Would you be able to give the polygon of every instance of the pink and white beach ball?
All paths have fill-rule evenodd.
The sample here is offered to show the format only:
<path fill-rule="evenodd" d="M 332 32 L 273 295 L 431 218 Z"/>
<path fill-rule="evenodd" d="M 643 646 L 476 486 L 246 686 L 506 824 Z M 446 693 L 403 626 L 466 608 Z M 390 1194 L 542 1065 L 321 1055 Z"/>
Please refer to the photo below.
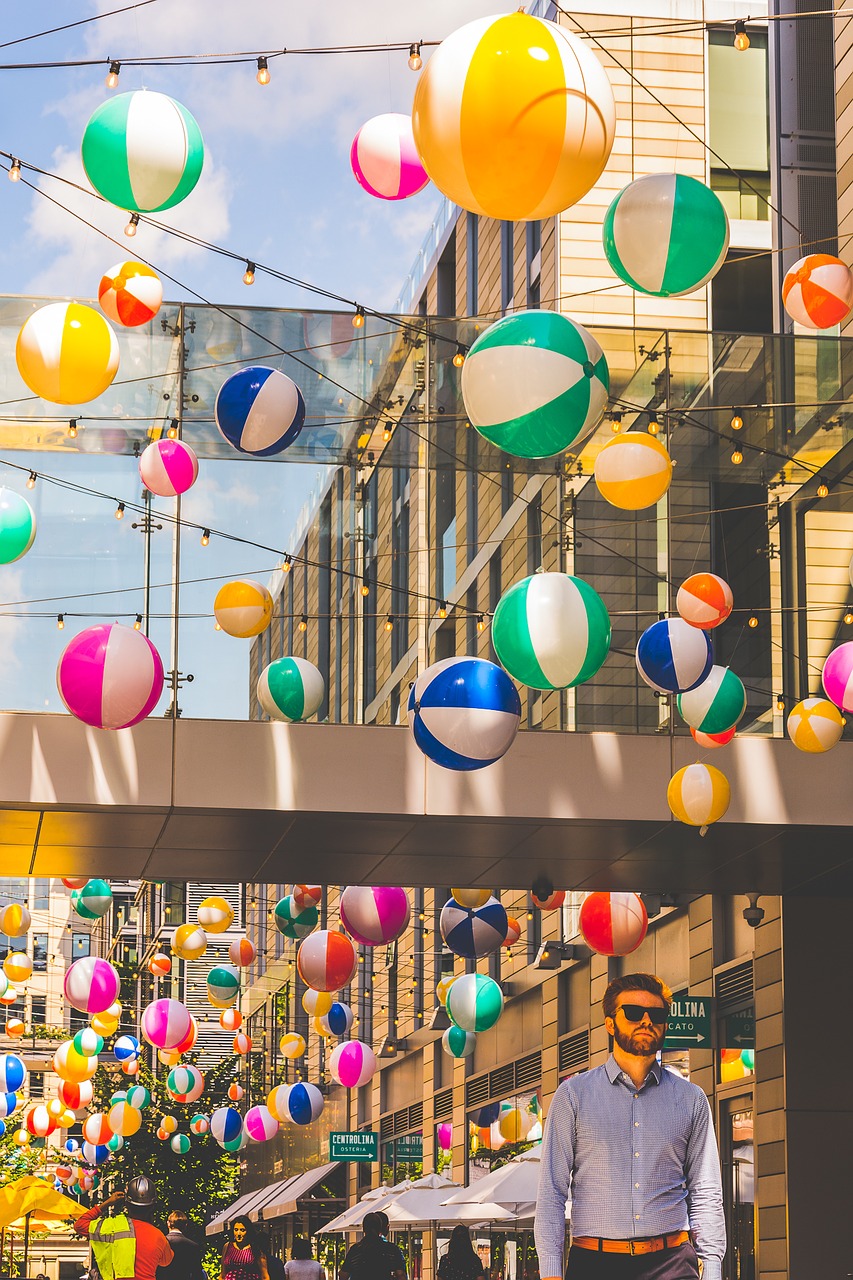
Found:
<path fill-rule="evenodd" d="M 350 159 L 353 172 L 360 185 L 370 194 L 382 199 L 395 201 L 407 198 L 421 191 L 430 180 L 420 160 L 413 137 L 411 116 L 397 113 L 385 113 L 371 118 L 358 131 L 351 146 Z"/>
<path fill-rule="evenodd" d="M 366 1043 L 356 1040 L 350 1040 L 337 1045 L 330 1057 L 329 1068 L 333 1079 L 339 1084 L 348 1089 L 358 1088 L 368 1083 L 373 1077 L 377 1068 L 376 1056 L 372 1048 Z"/>
<path fill-rule="evenodd" d="M 263 1142 L 271 1139 L 279 1132 L 279 1122 L 266 1105 L 257 1105 L 250 1108 L 246 1114 L 243 1124 L 244 1131 L 253 1142 Z"/>
<path fill-rule="evenodd" d="M 94 727 L 115 730 L 132 726 L 148 716 L 155 707 L 161 695 L 164 682 L 163 663 L 155 647 L 141 631 L 114 623 L 89 626 L 69 642 L 60 658 L 57 669 L 57 687 L 67 709 L 81 721 Z"/>
<path fill-rule="evenodd" d="M 140 1023 L 143 1037 L 157 1049 L 175 1049 L 192 1033 L 192 1018 L 185 1005 L 175 999 L 163 998 L 151 1002 L 142 1012 Z"/>
<path fill-rule="evenodd" d="M 106 960 L 96 957 L 84 957 L 71 964 L 66 973 L 64 981 L 64 992 L 69 1004 L 76 1009 L 87 1014 L 96 1014 L 105 1012 L 117 999 L 120 987 L 120 978 L 114 967 Z"/>
<path fill-rule="evenodd" d="M 844 642 L 831 651 L 825 661 L 822 674 L 822 681 L 827 697 L 844 712 L 853 711 L 853 642 Z"/>
<path fill-rule="evenodd" d="M 371 887 L 347 886 L 341 895 L 340 906 L 341 919 L 349 934 L 361 945 L 370 947 L 386 944 L 399 937 L 409 923 L 410 915 L 410 903 L 405 889 L 393 886 L 377 886 Z"/>
<path fill-rule="evenodd" d="M 148 445 L 139 458 L 139 471 L 142 482 L 153 494 L 163 497 L 174 497 L 188 491 L 197 480 L 199 468 L 198 458 L 192 448 L 181 440 L 165 438 L 154 441 Z"/>

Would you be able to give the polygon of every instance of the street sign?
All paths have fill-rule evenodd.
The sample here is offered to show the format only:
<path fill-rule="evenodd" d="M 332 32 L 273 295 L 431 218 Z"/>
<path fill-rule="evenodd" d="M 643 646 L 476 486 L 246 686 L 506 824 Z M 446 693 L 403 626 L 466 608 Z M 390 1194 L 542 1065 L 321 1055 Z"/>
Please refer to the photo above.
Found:
<path fill-rule="evenodd" d="M 378 1157 L 378 1136 L 377 1132 L 364 1131 L 360 1132 L 330 1132 L 330 1161 L 349 1162 L 375 1162 Z"/>
<path fill-rule="evenodd" d="M 747 1009 L 725 1015 L 723 1020 L 724 1026 L 724 1033 L 723 1048 L 755 1049 L 755 1021 L 754 1006 Z"/>
<path fill-rule="evenodd" d="M 711 1033 L 711 1025 L 713 1013 L 713 999 L 709 997 L 699 997 L 687 995 L 673 1000 L 663 1050 L 681 1048 L 710 1049 L 712 1044 Z"/>
<path fill-rule="evenodd" d="M 422 1136 L 418 1134 L 414 1135 L 404 1135 L 396 1140 L 396 1156 L 398 1160 L 420 1161 L 423 1157 L 423 1151 Z"/>

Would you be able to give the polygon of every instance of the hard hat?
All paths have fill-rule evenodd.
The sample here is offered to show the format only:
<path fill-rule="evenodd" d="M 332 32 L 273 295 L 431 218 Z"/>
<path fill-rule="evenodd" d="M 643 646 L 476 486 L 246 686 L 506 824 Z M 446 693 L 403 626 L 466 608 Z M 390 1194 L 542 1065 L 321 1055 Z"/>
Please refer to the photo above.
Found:
<path fill-rule="evenodd" d="M 156 1189 L 152 1180 L 143 1174 L 130 1180 L 126 1188 L 125 1197 L 128 1204 L 139 1207 L 150 1207 L 156 1203 Z"/>

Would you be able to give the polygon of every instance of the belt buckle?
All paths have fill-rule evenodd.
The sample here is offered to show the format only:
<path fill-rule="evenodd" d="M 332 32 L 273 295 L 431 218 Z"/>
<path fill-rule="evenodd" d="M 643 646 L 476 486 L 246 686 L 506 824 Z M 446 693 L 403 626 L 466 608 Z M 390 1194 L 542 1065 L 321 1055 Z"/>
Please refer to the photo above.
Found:
<path fill-rule="evenodd" d="M 632 1237 L 629 1241 L 630 1253 L 631 1256 L 635 1256 L 635 1241 Z"/>

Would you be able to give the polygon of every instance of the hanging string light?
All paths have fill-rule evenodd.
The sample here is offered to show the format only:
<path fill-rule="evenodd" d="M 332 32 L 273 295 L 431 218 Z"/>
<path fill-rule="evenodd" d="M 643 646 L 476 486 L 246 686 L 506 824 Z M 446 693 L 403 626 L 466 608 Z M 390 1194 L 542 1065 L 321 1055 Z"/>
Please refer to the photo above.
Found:
<path fill-rule="evenodd" d="M 298 626 L 299 631 L 303 633 L 307 631 L 308 623 L 308 619 L 306 614 L 302 614 Z"/>
<path fill-rule="evenodd" d="M 139 213 L 134 212 L 130 214 L 129 220 L 124 229 L 124 234 L 129 238 L 135 237 L 139 223 Z"/>
<path fill-rule="evenodd" d="M 200 541 L 201 545 L 204 547 L 208 546 L 210 541 L 210 529 L 205 528 L 202 533 Z"/>
<path fill-rule="evenodd" d="M 137 614 L 133 625 L 135 630 L 141 630 L 142 624 L 142 614 Z"/>
<path fill-rule="evenodd" d="M 26 482 L 26 487 L 31 490 L 34 489 L 37 481 L 37 475 L 34 471 L 30 471 L 29 476 Z"/>
<path fill-rule="evenodd" d="M 74 418 L 69 419 L 68 432 L 68 436 L 72 438 L 76 438 L 78 433 L 78 419 Z"/>
<path fill-rule="evenodd" d="M 111 60 L 108 74 L 105 80 L 106 89 L 114 90 L 118 86 L 121 67 L 121 63 L 116 60 Z"/>
<path fill-rule="evenodd" d="M 13 182 L 18 182 L 21 178 L 21 167 L 20 160 L 13 157 L 11 163 L 8 173 L 9 180 Z"/>
<path fill-rule="evenodd" d="M 115 514 L 115 519 L 119 521 L 124 519 L 125 513 L 125 502 L 119 502 L 116 508 Z"/>
<path fill-rule="evenodd" d="M 750 39 L 746 31 L 745 22 L 741 19 L 737 19 L 734 25 L 735 34 L 733 43 L 736 50 L 740 52 L 747 51 L 750 47 Z"/>
<path fill-rule="evenodd" d="M 409 69 L 415 72 L 419 71 L 423 65 L 423 61 L 421 55 L 421 42 L 411 43 L 408 60 L 408 65 Z"/>
<path fill-rule="evenodd" d="M 57 615 L 57 629 L 61 631 L 65 628 L 64 614 L 61 613 Z"/>
<path fill-rule="evenodd" d="M 268 61 L 266 56 L 258 56 L 257 63 L 257 68 L 256 80 L 259 85 L 264 86 L 270 84 L 270 73 L 268 67 Z"/>
<path fill-rule="evenodd" d="M 464 348 L 460 345 L 458 345 L 452 360 L 453 365 L 457 368 L 462 368 L 464 364 L 466 354 Z"/>
<path fill-rule="evenodd" d="M 177 419 L 173 418 L 170 423 L 167 433 L 167 438 L 172 439 L 177 439 L 179 434 L 179 424 Z"/>
<path fill-rule="evenodd" d="M 731 429 L 736 431 L 743 429 L 743 419 L 738 410 L 735 410 L 730 422 Z"/>
<path fill-rule="evenodd" d="M 738 465 L 742 464 L 744 457 L 743 453 L 738 449 L 736 447 L 731 456 L 731 460 L 734 465 Z"/>
<path fill-rule="evenodd" d="M 351 321 L 354 328 L 359 329 L 363 328 L 365 324 L 365 309 L 360 305 L 356 305 L 355 311 Z"/>
<path fill-rule="evenodd" d="M 246 264 L 246 269 L 242 277 L 244 285 L 249 286 L 253 285 L 255 281 L 256 264 L 248 260 Z"/>

